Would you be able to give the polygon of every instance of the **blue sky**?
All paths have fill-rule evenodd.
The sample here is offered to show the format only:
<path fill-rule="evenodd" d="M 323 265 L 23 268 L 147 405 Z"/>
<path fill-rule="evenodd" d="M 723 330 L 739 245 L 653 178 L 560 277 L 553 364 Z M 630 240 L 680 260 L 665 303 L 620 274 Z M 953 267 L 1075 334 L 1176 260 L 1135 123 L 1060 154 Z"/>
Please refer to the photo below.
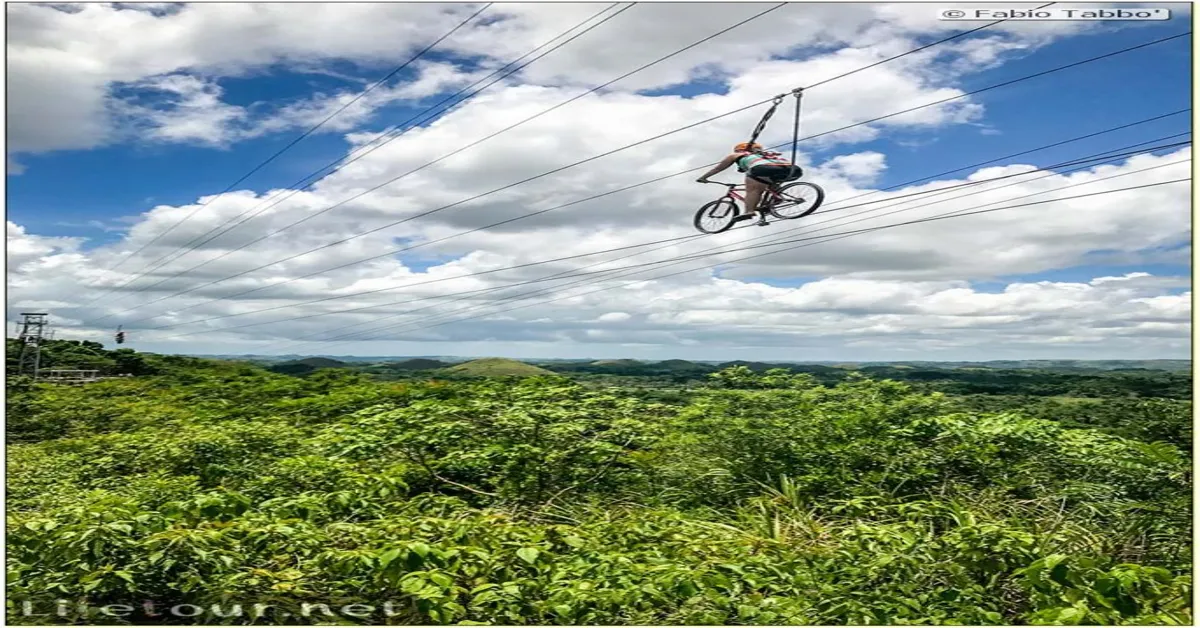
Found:
<path fill-rule="evenodd" d="M 952 125 L 929 132 L 893 133 L 879 140 L 855 145 L 854 150 L 876 150 L 888 154 L 888 169 L 878 183 L 885 187 L 936 171 L 1027 149 L 1057 137 L 1062 139 L 1190 107 L 1190 38 L 1184 38 L 984 93 L 972 98 L 988 107 L 983 122 L 991 132 L 972 125 Z M 82 235 L 97 239 L 96 244 L 110 242 L 115 236 L 77 226 L 95 220 L 106 224 L 160 204 L 182 204 L 223 189 L 296 137 L 296 130 L 239 142 L 227 149 L 169 144 L 124 143 L 109 147 L 21 156 L 26 173 L 7 177 L 9 219 L 51 236 Z M 1171 23 L 1068 38 L 994 68 L 970 75 L 954 85 L 968 91 L 1177 32 L 1181 26 Z M 316 92 L 347 88 L 351 81 L 322 74 L 292 72 L 277 66 L 251 76 L 220 79 L 225 101 L 237 105 L 294 99 Z M 291 184 L 345 154 L 348 146 L 340 134 L 317 133 L 305 139 L 243 184 L 259 191 Z M 1042 166 L 1086 154 L 1190 130 L 1190 120 L 1186 114 L 1026 156 L 1022 160 Z M 415 106 L 394 106 L 378 109 L 367 129 L 377 132 L 415 115 L 453 92 L 449 91 Z M 721 90 L 710 80 L 645 92 L 654 95 L 689 95 Z M 342 62 L 329 70 L 372 83 L 389 70 L 377 67 L 366 70 Z M 772 123 L 773 134 L 785 129 L 790 101 Z M 816 160 L 836 156 L 844 147 L 813 153 Z M 396 81 L 413 75 L 404 71 Z"/>
<path fill-rule="evenodd" d="M 970 101 L 985 106 L 985 115 L 969 124 L 950 123 L 924 128 L 888 128 L 875 140 L 828 146 L 802 145 L 812 162 L 819 164 L 842 155 L 872 151 L 886 155 L 886 166 L 868 186 L 875 189 L 898 185 L 919 177 L 1187 108 L 1191 105 L 1191 37 L 1175 40 L 972 96 Z M 300 130 L 293 128 L 219 146 L 127 140 L 86 148 L 16 154 L 24 172 L 7 177 L 8 220 L 41 237 L 83 237 L 85 252 L 121 244 L 124 229 L 141 214 L 159 205 L 180 206 L 220 191 L 291 141 Z M 369 85 L 392 68 L 384 64 L 332 56 L 300 66 L 282 61 L 212 78 L 224 105 L 248 107 L 255 121 L 267 119 L 295 100 Z M 965 74 L 953 66 L 962 59 L 948 56 L 921 68 L 936 84 L 939 71 L 944 71 L 944 86 L 969 91 L 1187 30 L 1186 18 L 1163 23 L 1115 24 L 1087 34 L 1061 37 L 1035 50 L 1004 54 L 1004 62 Z M 1086 282 L 1097 277 L 1146 272 L 1159 276 L 1190 277 L 1190 268 L 1181 255 L 1152 255 L 1121 262 L 1118 254 L 1096 251 L 1094 264 L 1075 259 L 1033 272 L 1010 272 L 998 265 L 992 277 L 974 279 L 970 285 L 979 293 L 998 293 L 1013 282 Z M 258 192 L 288 186 L 347 153 L 346 131 L 322 132 L 310 136 L 237 187 Z M 1191 112 L 1001 162 L 1043 166 L 1191 130 Z M 458 85 L 441 93 L 380 107 L 352 132 L 375 133 L 408 119 L 458 89 Z M 717 275 L 793 289 L 825 277 L 808 272 L 771 273 L 725 269 Z M 646 88 L 639 95 L 696 97 L 728 92 L 726 83 L 711 77 L 689 83 Z M 450 261 L 464 259 L 469 251 L 446 253 L 428 250 L 400 257 L 410 272 L 423 273 Z M 109 92 L 151 109 L 168 101 L 168 94 L 113 82 Z M 425 61 L 456 64 L 462 73 L 475 69 L 480 57 L 434 51 Z M 791 114 L 789 101 L 778 113 L 765 137 L 774 140 L 786 133 Z M 839 46 L 822 46 L 781 58 L 796 61 L 836 51 Z M 1056 209 L 1055 204 L 1028 209 L 1029 221 Z M 393 87 L 419 77 L 415 67 L 388 84 Z M 1187 252 L 1185 239 L 1168 246 Z M 1181 294 L 1183 287 L 1167 288 L 1165 294 Z M 592 153 L 581 152 L 570 156 L 581 160 Z M 805 249 L 818 258 L 823 248 Z M 621 72 L 600 72 L 609 78 Z M 923 37 L 928 42 L 945 34 Z"/>

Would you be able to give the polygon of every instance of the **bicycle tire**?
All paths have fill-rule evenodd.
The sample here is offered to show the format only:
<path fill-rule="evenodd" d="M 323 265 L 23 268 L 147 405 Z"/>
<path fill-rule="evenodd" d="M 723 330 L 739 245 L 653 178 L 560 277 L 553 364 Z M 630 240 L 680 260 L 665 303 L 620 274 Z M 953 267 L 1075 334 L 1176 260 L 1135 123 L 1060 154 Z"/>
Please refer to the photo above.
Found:
<path fill-rule="evenodd" d="M 782 211 L 776 207 L 777 203 L 772 202 L 768 210 L 770 214 L 779 219 L 784 220 L 788 220 L 801 218 L 811 214 L 817 210 L 823 202 L 825 194 L 823 189 L 819 186 L 810 182 L 795 182 L 780 188 L 778 192 L 780 196 L 788 197 L 788 191 L 797 188 L 810 188 L 816 191 L 816 195 L 815 200 L 806 203 L 802 206 L 792 205 L 786 208 Z M 802 209 L 801 213 L 793 215 L 785 210 L 794 208 L 798 208 Z"/>
<path fill-rule="evenodd" d="M 702 233 L 711 234 L 721 233 L 733 226 L 739 213 L 737 205 L 731 200 L 727 198 L 722 198 L 708 203 L 704 205 L 696 212 L 693 222 L 695 228 Z M 724 218 L 724 224 L 718 228 L 712 229 L 705 228 L 702 224 L 702 219 L 709 215 L 722 205 L 729 205 L 728 210 L 725 217 L 716 219 L 720 220 Z"/>

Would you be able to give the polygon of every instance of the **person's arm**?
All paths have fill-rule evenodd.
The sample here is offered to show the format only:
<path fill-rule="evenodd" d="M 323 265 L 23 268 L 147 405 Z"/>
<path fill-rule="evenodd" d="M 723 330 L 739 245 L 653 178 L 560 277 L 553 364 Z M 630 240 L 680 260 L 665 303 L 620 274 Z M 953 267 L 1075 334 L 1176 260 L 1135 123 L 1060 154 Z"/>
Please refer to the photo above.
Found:
<path fill-rule="evenodd" d="M 736 153 L 729 155 L 709 171 L 696 180 L 699 182 L 707 182 L 708 178 L 721 172 L 733 165 L 740 155 Z"/>

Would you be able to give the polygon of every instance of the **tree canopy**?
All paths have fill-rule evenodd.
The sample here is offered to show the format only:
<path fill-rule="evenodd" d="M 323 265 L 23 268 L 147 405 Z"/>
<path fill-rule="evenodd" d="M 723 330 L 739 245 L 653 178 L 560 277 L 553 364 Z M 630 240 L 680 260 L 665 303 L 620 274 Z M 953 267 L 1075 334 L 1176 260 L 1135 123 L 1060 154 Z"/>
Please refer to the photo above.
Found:
<path fill-rule="evenodd" d="M 342 367 L 291 378 L 253 365 L 136 354 L 149 374 L 74 387 L 15 380 L 9 386 L 8 528 L 10 624 L 98 623 L 725 624 L 1182 624 L 1191 622 L 1191 411 L 1187 401 L 1102 399 L 1064 414 L 1018 395 L 981 401 L 860 374 L 829 385 L 812 374 L 732 366 L 711 374 L 685 397 L 663 404 L 621 387 L 592 385 L 561 376 L 385 381 Z M 364 616 L 295 615 L 303 605 L 374 605 Z M 164 607 L 200 608 L 204 616 L 148 619 L 142 601 Z M 108 360 L 115 354 L 80 345 L 56 350 L 55 359 L 85 349 Z M 101 606 L 135 604 L 127 615 L 105 615 Z M 1114 401 L 1119 404 L 1097 419 L 1085 409 Z M 23 616 L 22 602 L 48 616 Z M 73 602 L 56 616 L 56 599 Z"/>

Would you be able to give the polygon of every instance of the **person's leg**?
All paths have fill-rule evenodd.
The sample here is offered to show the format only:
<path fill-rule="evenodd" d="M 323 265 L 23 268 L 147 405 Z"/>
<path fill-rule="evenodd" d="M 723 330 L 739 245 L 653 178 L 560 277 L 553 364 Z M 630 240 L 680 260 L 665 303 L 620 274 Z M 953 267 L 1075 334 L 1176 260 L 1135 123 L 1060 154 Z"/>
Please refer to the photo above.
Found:
<path fill-rule="evenodd" d="M 767 187 L 767 185 L 754 178 L 748 173 L 745 179 L 746 193 L 746 210 L 748 214 L 752 215 L 757 208 Z"/>
<path fill-rule="evenodd" d="M 752 169 L 747 176 L 747 199 L 748 203 L 754 198 L 756 205 L 750 205 L 756 207 L 763 202 L 764 196 L 772 186 L 777 188 L 793 171 L 791 167 L 783 165 L 760 165 Z M 751 181 L 756 185 L 753 197 L 751 195 Z M 752 179 L 749 177 L 757 177 Z"/>

